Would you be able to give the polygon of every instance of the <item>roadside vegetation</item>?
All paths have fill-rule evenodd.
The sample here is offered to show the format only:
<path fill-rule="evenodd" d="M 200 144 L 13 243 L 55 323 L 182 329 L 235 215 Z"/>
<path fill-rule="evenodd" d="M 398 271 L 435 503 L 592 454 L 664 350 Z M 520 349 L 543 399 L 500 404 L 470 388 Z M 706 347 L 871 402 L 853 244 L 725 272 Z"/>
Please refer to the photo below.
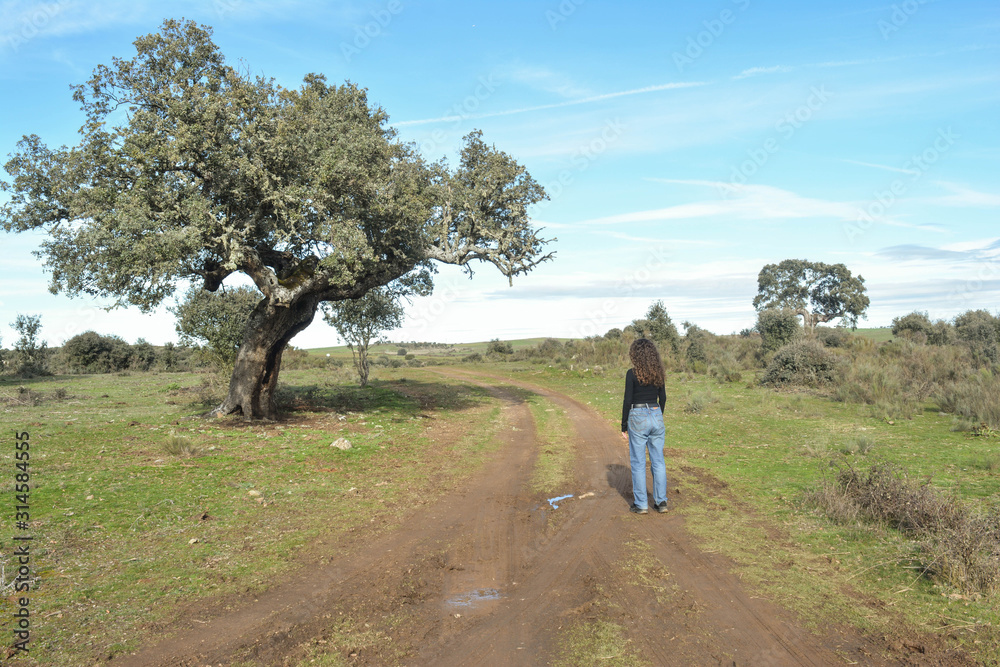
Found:
<path fill-rule="evenodd" d="M 682 494 L 673 506 L 705 548 L 732 557 L 744 581 L 816 626 L 846 621 L 872 632 L 924 631 L 956 644 L 984 663 L 1000 660 L 1000 614 L 997 610 L 1000 391 L 995 317 L 979 310 L 948 323 L 925 323 L 920 314 L 898 319 L 894 330 L 856 331 L 819 327 L 811 334 L 794 330 L 783 343 L 766 350 L 760 330 L 722 337 L 685 322 L 681 336 L 664 312 L 653 312 L 635 325 L 583 340 L 491 341 L 461 346 L 413 342 L 372 345 L 372 386 L 361 389 L 347 348 L 287 351 L 278 400 L 285 417 L 279 422 L 206 421 L 201 418 L 227 391 L 224 372 L 196 347 L 153 346 L 90 333 L 28 358 L 36 372 L 23 374 L 22 349 L 6 350 L 0 397 L 4 421 L 32 434 L 32 530 L 38 537 L 36 652 L 24 664 L 43 664 L 57 654 L 79 665 L 131 650 L 197 600 L 268 588 L 308 545 L 390 529 L 401 519 L 397 509 L 418 507 L 479 466 L 499 425 L 499 409 L 483 390 L 443 379 L 423 366 L 469 364 L 555 389 L 584 401 L 616 423 L 628 344 L 638 335 L 665 334 L 660 346 L 668 369 L 668 460 L 671 490 Z M 530 485 L 539 494 L 558 494 L 571 473 L 573 456 L 566 417 L 552 401 L 527 393 L 541 446 Z M 566 663 L 631 651 L 611 615 L 567 629 L 558 658 Z M 0 495 L 11 497 L 14 484 L 4 478 Z M 357 639 L 346 618 L 345 643 Z M 341 438 L 351 442 L 350 450 L 330 446 Z M 9 613 L 12 601 L 3 597 L 0 613 Z M 306 510 L 322 504 L 322 517 Z"/>

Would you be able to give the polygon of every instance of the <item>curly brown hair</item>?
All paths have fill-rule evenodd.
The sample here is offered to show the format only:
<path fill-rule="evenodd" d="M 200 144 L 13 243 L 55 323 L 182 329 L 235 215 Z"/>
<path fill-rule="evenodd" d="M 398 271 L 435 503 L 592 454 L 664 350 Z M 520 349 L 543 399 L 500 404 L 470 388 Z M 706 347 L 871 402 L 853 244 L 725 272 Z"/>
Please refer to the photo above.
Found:
<path fill-rule="evenodd" d="M 629 357 L 639 384 L 646 385 L 661 386 L 665 384 L 665 373 L 660 355 L 654 343 L 650 339 L 639 338 L 632 343 L 629 349 Z"/>

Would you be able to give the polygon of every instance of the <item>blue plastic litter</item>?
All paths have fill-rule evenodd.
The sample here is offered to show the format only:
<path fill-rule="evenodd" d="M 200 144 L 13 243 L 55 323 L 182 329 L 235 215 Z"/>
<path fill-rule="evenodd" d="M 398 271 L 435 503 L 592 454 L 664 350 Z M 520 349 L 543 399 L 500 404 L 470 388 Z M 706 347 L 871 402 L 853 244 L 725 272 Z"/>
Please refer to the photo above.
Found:
<path fill-rule="evenodd" d="M 572 494 L 566 495 L 557 497 L 549 499 L 548 500 L 553 509 L 558 509 L 558 505 L 555 503 L 568 498 L 572 498 L 574 496 Z"/>

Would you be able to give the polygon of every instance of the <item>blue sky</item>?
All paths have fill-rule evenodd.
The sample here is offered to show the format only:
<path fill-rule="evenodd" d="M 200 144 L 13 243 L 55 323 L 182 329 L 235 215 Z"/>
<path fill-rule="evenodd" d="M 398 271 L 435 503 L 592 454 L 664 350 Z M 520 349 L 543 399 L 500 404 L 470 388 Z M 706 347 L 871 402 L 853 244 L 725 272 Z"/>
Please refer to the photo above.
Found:
<path fill-rule="evenodd" d="M 50 146 L 75 143 L 82 117 L 68 90 L 114 56 L 131 58 L 135 36 L 156 31 L 164 18 L 188 18 L 214 27 L 214 38 L 230 63 L 295 88 L 310 71 L 364 85 L 404 140 L 415 142 L 428 158 L 455 157 L 463 135 L 479 127 L 487 141 L 516 157 L 548 191 L 551 199 L 535 207 L 532 217 L 553 241 L 556 258 L 510 286 L 491 266 L 478 267 L 473 281 L 453 267 L 442 267 L 434 295 L 412 303 L 405 327 L 388 335 L 393 339 L 456 342 L 536 336 L 585 336 L 624 326 L 661 298 L 677 324 L 687 320 L 720 334 L 753 325 L 757 274 L 763 265 L 792 257 L 845 265 L 865 278 L 872 304 L 863 326 L 883 326 L 915 309 L 946 320 L 970 308 L 1000 309 L 1000 5 L 994 1 L 847 1 L 803 3 L 727 0 L 704 2 L 598 2 L 594 0 L 479 2 L 396 0 L 365 2 L 214 0 L 151 3 L 63 0 L 36 2 L 0 1 L 0 155 L 11 153 L 22 134 L 38 133 Z M 0 337 L 8 348 L 16 337 L 8 325 L 18 313 L 42 314 L 43 334 L 53 346 L 87 329 L 160 343 L 175 339 L 172 316 L 163 309 L 149 317 L 134 310 L 102 311 L 100 301 L 49 294 L 40 261 L 31 255 L 39 237 L 0 234 Z M 301 348 L 335 344 L 335 332 L 319 320 L 292 342 Z"/>

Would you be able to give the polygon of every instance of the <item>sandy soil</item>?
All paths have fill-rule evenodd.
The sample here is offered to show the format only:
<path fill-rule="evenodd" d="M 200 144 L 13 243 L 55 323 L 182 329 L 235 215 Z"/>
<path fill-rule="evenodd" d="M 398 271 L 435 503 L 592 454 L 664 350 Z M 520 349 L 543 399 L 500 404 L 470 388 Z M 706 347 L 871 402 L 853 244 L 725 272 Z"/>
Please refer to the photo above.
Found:
<path fill-rule="evenodd" d="M 366 665 L 548 665 L 557 658 L 560 630 L 587 620 L 609 620 L 626 629 L 630 650 L 654 665 L 974 665 L 930 638 L 866 637 L 847 627 L 828 627 L 820 634 L 805 629 L 792 614 L 747 591 L 725 557 L 701 551 L 688 535 L 679 513 L 630 515 L 631 484 L 625 448 L 612 424 L 571 398 L 533 385 L 520 385 L 548 398 L 567 412 L 576 442 L 575 483 L 557 509 L 525 488 L 537 450 L 532 414 L 514 392 L 493 386 L 486 377 L 459 370 L 441 372 L 487 388 L 503 404 L 508 425 L 498 454 L 466 487 L 452 489 L 438 501 L 409 513 L 402 527 L 363 539 L 354 534 L 339 544 L 313 545 L 303 566 L 266 592 L 255 597 L 211 601 L 192 611 L 189 622 L 163 629 L 164 640 L 134 655 L 120 657 L 111 664 L 141 667 L 227 665 L 236 662 L 266 665 L 297 665 L 311 647 L 323 647 L 337 624 L 351 618 L 358 645 L 343 652 L 347 663 Z M 619 564 L 629 557 L 627 544 L 647 543 L 665 570 L 668 589 L 645 586 Z M 683 507 L 698 496 L 672 483 L 671 508 Z M 701 473 L 698 494 L 726 494 L 726 487 Z"/>

